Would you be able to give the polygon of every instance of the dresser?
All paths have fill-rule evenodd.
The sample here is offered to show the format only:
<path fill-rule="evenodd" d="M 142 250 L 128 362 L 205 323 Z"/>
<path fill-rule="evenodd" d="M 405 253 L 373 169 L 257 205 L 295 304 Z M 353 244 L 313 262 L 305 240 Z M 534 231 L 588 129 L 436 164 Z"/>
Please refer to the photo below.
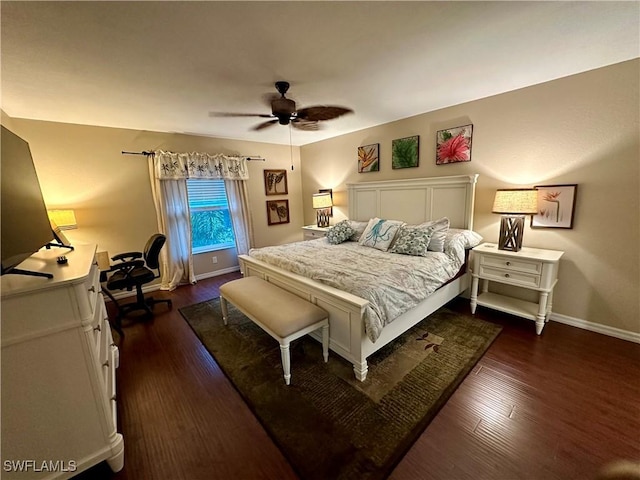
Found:
<path fill-rule="evenodd" d="M 325 237 L 330 227 L 319 227 L 316 225 L 310 225 L 302 227 L 304 240 L 311 240 Z"/>
<path fill-rule="evenodd" d="M 472 249 L 472 262 L 471 311 L 475 313 L 477 305 L 484 306 L 535 321 L 537 335 L 541 334 L 545 324 L 548 320 L 552 308 L 553 290 L 558 280 L 558 273 L 559 261 L 564 252 L 560 251 L 524 247 L 518 252 L 499 250 L 496 244 L 484 243 Z M 519 287 L 537 292 L 537 303 L 497 293 L 489 292 L 489 282 L 496 282 L 507 285 Z"/>
<path fill-rule="evenodd" d="M 124 462 L 124 438 L 117 430 L 116 387 L 115 371 L 119 362 L 118 349 L 113 341 L 100 286 L 95 245 L 77 245 L 74 251 L 59 248 L 43 249 L 19 265 L 21 269 L 54 274 L 52 279 L 20 275 L 4 275 L 1 279 L 1 389 L 2 479 L 66 479 L 106 459 L 113 472 L 122 469 Z M 67 263 L 62 265 L 55 262 L 58 255 L 66 255 Z"/>

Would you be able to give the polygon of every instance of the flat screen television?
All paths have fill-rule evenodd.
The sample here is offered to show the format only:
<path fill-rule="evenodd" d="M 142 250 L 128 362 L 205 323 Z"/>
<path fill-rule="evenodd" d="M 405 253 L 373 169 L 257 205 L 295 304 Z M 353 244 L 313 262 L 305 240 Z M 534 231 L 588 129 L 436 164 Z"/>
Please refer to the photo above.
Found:
<path fill-rule="evenodd" d="M 24 273 L 28 274 L 34 272 L 24 272 L 16 268 L 21 262 L 54 240 L 54 236 L 28 143 L 2 125 L 1 130 L 0 156 L 1 160 L 0 170 L 1 184 L 0 198 L 1 273 Z"/>

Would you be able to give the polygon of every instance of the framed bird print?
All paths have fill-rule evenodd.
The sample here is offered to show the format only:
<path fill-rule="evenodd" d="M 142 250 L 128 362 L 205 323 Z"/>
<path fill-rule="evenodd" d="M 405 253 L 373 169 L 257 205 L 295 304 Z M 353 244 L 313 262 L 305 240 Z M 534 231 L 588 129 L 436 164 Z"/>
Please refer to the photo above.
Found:
<path fill-rule="evenodd" d="M 289 213 L 289 205 L 288 200 L 276 200 L 266 201 L 267 211 L 267 217 L 268 225 L 286 224 L 290 222 Z"/>
<path fill-rule="evenodd" d="M 288 191 L 286 170 L 275 170 L 265 169 L 264 172 L 265 194 L 268 196 L 273 195 L 283 195 L 288 194 Z"/>

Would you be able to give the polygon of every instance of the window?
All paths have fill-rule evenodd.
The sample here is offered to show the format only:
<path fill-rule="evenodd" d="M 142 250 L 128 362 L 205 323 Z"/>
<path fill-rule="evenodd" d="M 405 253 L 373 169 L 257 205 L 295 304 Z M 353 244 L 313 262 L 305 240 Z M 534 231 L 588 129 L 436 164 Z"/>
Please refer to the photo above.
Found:
<path fill-rule="evenodd" d="M 192 254 L 200 253 L 227 248 L 231 248 L 235 246 L 233 230 L 225 188 L 224 180 L 187 179 L 187 186 L 189 201 L 192 236 Z"/>

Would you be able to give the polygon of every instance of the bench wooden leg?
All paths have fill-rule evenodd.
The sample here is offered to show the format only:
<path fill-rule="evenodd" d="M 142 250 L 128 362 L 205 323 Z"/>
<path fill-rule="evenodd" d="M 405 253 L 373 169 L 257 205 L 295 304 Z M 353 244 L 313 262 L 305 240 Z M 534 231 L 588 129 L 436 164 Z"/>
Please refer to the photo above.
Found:
<path fill-rule="evenodd" d="M 329 348 L 329 328 L 328 324 L 322 327 L 322 343 L 323 351 L 324 363 L 328 362 Z"/>
<path fill-rule="evenodd" d="M 222 296 L 220 296 L 220 302 L 223 318 L 224 325 L 227 325 L 228 312 L 227 303 L 226 299 Z"/>
<path fill-rule="evenodd" d="M 289 343 L 284 344 L 280 344 L 281 354 L 282 365 L 284 373 L 284 378 L 286 385 L 289 385 L 291 376 L 290 371 L 290 360 Z"/>

